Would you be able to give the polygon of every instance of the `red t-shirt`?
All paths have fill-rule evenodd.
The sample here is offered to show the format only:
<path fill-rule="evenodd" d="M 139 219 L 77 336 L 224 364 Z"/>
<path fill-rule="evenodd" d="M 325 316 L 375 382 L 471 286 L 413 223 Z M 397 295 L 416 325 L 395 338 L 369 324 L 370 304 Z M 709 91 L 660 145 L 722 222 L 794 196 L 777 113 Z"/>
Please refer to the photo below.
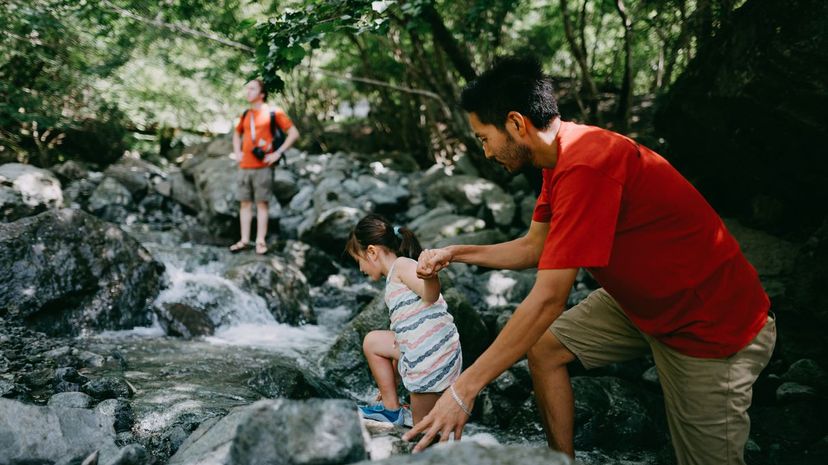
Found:
<path fill-rule="evenodd" d="M 287 131 L 293 124 L 286 114 L 281 110 L 277 108 L 273 109 L 264 106 L 259 110 L 250 109 L 244 117 L 240 119 L 235 129 L 237 132 L 242 134 L 242 158 L 239 164 L 242 169 L 257 169 L 266 167 L 268 165 L 253 155 L 253 148 L 258 145 L 267 153 L 279 148 L 277 147 L 269 148 L 272 141 L 272 136 L 270 126 L 270 113 L 274 111 L 275 115 L 276 123 L 283 131 Z M 255 142 L 253 139 L 253 131 L 251 128 L 251 117 L 255 131 Z"/>
<path fill-rule="evenodd" d="M 563 122 L 558 137 L 558 159 L 555 168 L 543 170 L 543 186 L 533 214 L 534 221 L 551 223 L 539 263 L 538 269 L 587 268 L 606 291 L 615 298 L 633 323 L 642 331 L 681 353 L 695 357 L 720 358 L 733 354 L 749 343 L 762 328 L 767 318 L 769 301 L 756 273 L 719 217 L 698 191 L 658 154 L 617 133 L 594 127 Z"/>

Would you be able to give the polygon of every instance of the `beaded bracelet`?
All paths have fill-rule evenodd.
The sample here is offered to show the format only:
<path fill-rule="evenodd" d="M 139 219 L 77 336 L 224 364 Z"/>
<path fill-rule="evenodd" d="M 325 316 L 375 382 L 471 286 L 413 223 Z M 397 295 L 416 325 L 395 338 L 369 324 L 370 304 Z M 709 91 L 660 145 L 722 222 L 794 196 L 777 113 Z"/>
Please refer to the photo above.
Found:
<path fill-rule="evenodd" d="M 454 385 L 450 385 L 450 391 L 453 398 L 467 416 L 471 417 L 471 412 L 470 410 L 461 399 L 455 390 Z"/>

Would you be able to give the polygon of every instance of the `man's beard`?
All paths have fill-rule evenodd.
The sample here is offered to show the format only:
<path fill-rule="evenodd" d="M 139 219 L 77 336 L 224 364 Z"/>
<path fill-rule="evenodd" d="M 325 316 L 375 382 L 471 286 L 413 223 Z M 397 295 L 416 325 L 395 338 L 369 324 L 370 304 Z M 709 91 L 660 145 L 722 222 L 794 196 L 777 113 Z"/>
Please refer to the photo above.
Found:
<path fill-rule="evenodd" d="M 507 132 L 507 141 L 501 153 L 503 155 L 495 158 L 504 160 L 500 164 L 504 166 L 508 171 L 513 172 L 519 171 L 532 162 L 532 156 L 531 151 L 526 145 L 520 144 L 509 134 Z"/>

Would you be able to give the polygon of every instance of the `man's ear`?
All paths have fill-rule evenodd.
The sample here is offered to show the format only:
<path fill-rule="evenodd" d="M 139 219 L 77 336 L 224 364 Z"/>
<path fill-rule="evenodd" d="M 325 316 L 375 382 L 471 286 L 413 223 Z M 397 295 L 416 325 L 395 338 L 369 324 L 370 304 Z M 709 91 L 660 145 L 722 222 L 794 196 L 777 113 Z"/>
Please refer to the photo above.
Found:
<path fill-rule="evenodd" d="M 526 132 L 526 121 L 524 116 L 520 113 L 516 111 L 511 111 L 507 114 L 506 123 L 506 129 L 514 138 L 524 136 Z"/>

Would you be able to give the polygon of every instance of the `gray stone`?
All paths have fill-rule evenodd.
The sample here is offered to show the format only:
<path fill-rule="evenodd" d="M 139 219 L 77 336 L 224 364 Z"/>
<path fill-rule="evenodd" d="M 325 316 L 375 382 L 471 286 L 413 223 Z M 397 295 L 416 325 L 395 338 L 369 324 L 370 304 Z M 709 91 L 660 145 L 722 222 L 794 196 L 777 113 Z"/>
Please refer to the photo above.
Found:
<path fill-rule="evenodd" d="M 452 245 L 488 245 L 507 241 L 508 237 L 504 233 L 499 230 L 491 229 L 484 230 L 468 233 L 458 235 L 439 240 L 434 245 L 435 248 L 440 248 Z"/>
<path fill-rule="evenodd" d="M 817 392 L 813 387 L 807 386 L 792 382 L 785 382 L 777 388 L 776 395 L 778 402 L 786 402 L 804 400 L 815 399 Z"/>
<path fill-rule="evenodd" d="M 93 401 L 92 397 L 82 392 L 62 392 L 53 395 L 49 398 L 48 405 L 52 407 L 71 408 L 90 408 Z"/>
<path fill-rule="evenodd" d="M 290 201 L 299 191 L 299 189 L 296 177 L 292 172 L 285 169 L 280 169 L 278 168 L 274 170 L 273 187 L 274 194 L 279 201 L 284 204 Z"/>
<path fill-rule="evenodd" d="M 334 258 L 318 249 L 302 242 L 296 241 L 287 241 L 283 252 L 288 262 L 298 267 L 306 277 L 310 285 L 316 286 L 320 285 L 326 281 L 328 277 L 338 271 Z"/>
<path fill-rule="evenodd" d="M 82 391 L 99 400 L 121 398 L 126 398 L 132 396 L 132 391 L 126 381 L 121 378 L 108 376 L 90 381 L 86 383 L 82 386 Z"/>
<path fill-rule="evenodd" d="M 318 247 L 329 253 L 337 255 L 341 254 L 352 229 L 366 213 L 356 208 L 341 206 L 322 212 L 311 227 L 305 231 L 300 231 L 299 237 L 302 241 Z"/>
<path fill-rule="evenodd" d="M 417 222 L 412 222 L 409 227 L 413 229 L 421 243 L 425 246 L 428 247 L 442 240 L 465 233 L 471 233 L 485 229 L 486 224 L 484 220 L 470 216 L 463 216 L 451 214 L 446 214 L 441 216 L 433 217 L 427 221 Z"/>
<path fill-rule="evenodd" d="M 475 216 L 482 206 L 488 215 L 490 215 L 495 225 L 504 226 L 511 224 L 514 218 L 516 208 L 514 200 L 500 186 L 486 179 L 465 175 L 459 175 L 446 178 L 433 183 L 427 192 L 427 197 L 431 205 L 435 206 L 444 201 L 457 207 L 459 212 Z"/>
<path fill-rule="evenodd" d="M 5 318 L 22 322 L 35 329 L 49 334 L 76 335 L 88 330 L 129 329 L 138 326 L 146 326 L 151 322 L 148 304 L 158 293 L 163 266 L 154 260 L 148 251 L 118 227 L 104 222 L 84 212 L 64 209 L 47 212 L 11 223 L 0 223 L 0 308 L 6 308 Z"/>
<path fill-rule="evenodd" d="M 129 444 L 121 449 L 111 461 L 105 463 L 99 462 L 102 465 L 143 465 L 148 463 L 148 454 L 144 446 L 137 444 Z"/>
<path fill-rule="evenodd" d="M 238 465 L 302 465 L 344 464 L 366 459 L 366 451 L 358 414 L 354 405 L 350 401 L 313 399 L 305 401 L 280 400 L 265 400 L 233 410 L 224 418 L 205 421 L 187 439 L 170 459 L 169 465 L 202 465 L 215 464 Z"/>
<path fill-rule="evenodd" d="M 111 424 L 104 421 L 91 410 L 75 408 L 41 407 L 21 403 L 13 400 L 0 398 L 0 451 L 3 451 L 1 463 L 68 463 L 73 460 L 81 461 L 95 451 L 99 451 L 101 463 L 106 464 L 116 456 L 118 450 L 114 442 L 115 434 Z"/>
<path fill-rule="evenodd" d="M 271 362 L 267 367 L 255 371 L 247 383 L 250 388 L 265 397 L 272 398 L 305 399 L 331 397 L 334 391 L 323 384 L 321 379 L 316 378 L 306 369 L 302 369 L 295 363 L 285 360 Z"/>
<path fill-rule="evenodd" d="M 272 254 L 266 257 L 251 255 L 238 256 L 224 275 L 240 287 L 263 298 L 270 312 L 278 322 L 299 325 L 316 322 L 316 317 L 310 304 L 310 295 L 306 278 L 298 268 L 281 257 Z"/>
<path fill-rule="evenodd" d="M 60 164 L 51 167 L 50 170 L 56 174 L 63 181 L 75 181 L 86 178 L 89 174 L 89 170 L 85 166 L 78 162 L 73 160 L 68 160 Z"/>
<path fill-rule="evenodd" d="M 188 338 L 208 335 L 212 335 L 215 330 L 215 326 L 206 313 L 201 309 L 182 303 L 173 303 L 167 302 L 162 304 L 160 308 L 156 308 L 156 313 L 160 324 L 167 335 Z"/>
<path fill-rule="evenodd" d="M 828 376 L 816 361 L 809 359 L 800 359 L 793 363 L 786 372 L 782 375 L 782 379 L 786 381 L 790 381 L 819 388 L 824 388 L 828 387 Z"/>
<path fill-rule="evenodd" d="M 63 202 L 63 194 L 60 183 L 56 176 L 49 171 L 32 166 L 16 163 L 0 164 L 0 221 L 14 221 L 26 216 L 30 216 L 51 208 L 59 208 Z"/>
<path fill-rule="evenodd" d="M 100 402 L 94 409 L 97 415 L 107 419 L 106 421 L 112 424 L 115 432 L 120 433 L 129 432 L 135 422 L 135 416 L 132 407 L 129 402 L 123 399 L 108 399 Z"/>
<path fill-rule="evenodd" d="M 501 446 L 497 445 L 484 445 L 462 441 L 460 442 L 434 446 L 419 454 L 413 455 L 394 456 L 383 460 L 361 462 L 357 465 L 443 465 L 447 464 L 456 465 L 569 465 L 573 462 L 564 454 L 553 451 L 546 447 L 532 447 L 516 445 Z"/>

